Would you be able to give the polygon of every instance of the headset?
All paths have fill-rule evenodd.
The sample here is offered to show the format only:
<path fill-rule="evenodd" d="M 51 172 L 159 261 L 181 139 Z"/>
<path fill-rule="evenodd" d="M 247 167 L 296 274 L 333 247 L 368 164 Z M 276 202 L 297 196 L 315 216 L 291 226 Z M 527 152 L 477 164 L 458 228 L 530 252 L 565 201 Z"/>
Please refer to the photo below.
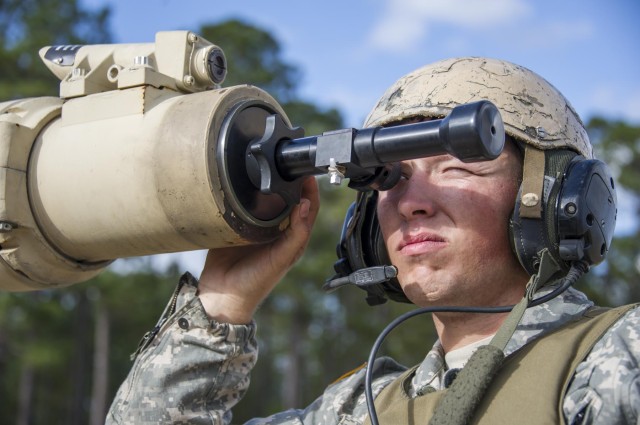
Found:
<path fill-rule="evenodd" d="M 531 275 L 536 273 L 540 264 L 540 253 L 546 248 L 565 274 L 575 262 L 584 262 L 589 266 L 603 262 L 610 248 L 617 215 L 617 199 L 614 181 L 606 164 L 599 160 L 586 158 L 569 149 L 539 150 L 526 145 L 524 149 L 526 155 L 535 151 L 544 176 L 538 173 L 536 180 L 541 180 L 537 215 L 525 212 L 530 202 L 531 194 L 526 187 L 528 178 L 526 169 L 508 226 L 512 250 L 525 270 Z M 378 222 L 376 211 L 378 191 L 358 191 L 355 201 L 347 211 L 337 249 L 337 260 L 334 265 L 335 275 L 324 284 L 323 289 L 330 291 L 347 284 L 354 284 L 367 292 L 366 302 L 370 305 L 378 305 L 390 300 L 410 303 L 396 278 L 397 270 L 391 265 Z"/>

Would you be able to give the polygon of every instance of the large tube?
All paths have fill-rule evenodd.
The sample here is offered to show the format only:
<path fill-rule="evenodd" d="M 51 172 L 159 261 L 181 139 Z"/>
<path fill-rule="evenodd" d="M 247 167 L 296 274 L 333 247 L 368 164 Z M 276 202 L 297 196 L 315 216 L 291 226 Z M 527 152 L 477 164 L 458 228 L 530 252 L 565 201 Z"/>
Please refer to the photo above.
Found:
<path fill-rule="evenodd" d="M 190 31 L 173 31 L 156 33 L 155 43 L 44 47 L 39 53 L 45 64 L 60 80 L 60 98 L 32 98 L 0 103 L 0 289 L 19 291 L 49 288 L 87 281 L 116 258 L 267 242 L 279 236 L 293 205 L 277 194 L 264 194 L 249 182 L 244 164 L 247 145 L 264 136 L 268 116 L 278 116 L 287 127 L 291 126 L 282 108 L 269 94 L 253 86 L 219 87 L 226 74 L 226 60 L 222 49 Z"/>
<path fill-rule="evenodd" d="M 47 239 L 65 255 L 84 262 L 93 262 L 124 257 L 264 242 L 276 236 L 278 225 L 264 226 L 236 221 L 220 185 L 216 155 L 225 117 L 235 108 L 251 100 L 253 108 L 265 109 L 269 113 L 285 114 L 271 97 L 254 87 L 240 86 L 222 90 L 207 91 L 186 96 L 163 96 L 160 90 L 149 88 L 130 89 L 127 93 L 107 93 L 77 99 L 64 104 L 61 118 L 50 125 L 36 140 L 29 168 L 29 193 L 36 219 Z M 265 131 L 256 119 L 256 134 Z M 119 98 L 117 104 L 112 101 L 115 95 Z"/>
<path fill-rule="evenodd" d="M 277 114 L 289 123 L 283 110 L 271 96 L 256 87 L 244 85 L 183 95 L 174 91 L 145 86 L 94 94 L 67 100 L 26 100 L 3 104 L 0 126 L 4 156 L 0 181 L 4 194 L 0 211 L 0 289 L 29 290 L 68 285 L 87 280 L 116 258 L 267 242 L 280 234 L 292 205 L 287 205 L 279 195 L 262 194 L 257 188 L 245 190 L 240 200 L 230 189 L 230 170 L 244 169 L 244 154 L 247 145 L 265 132 L 266 116 Z"/>

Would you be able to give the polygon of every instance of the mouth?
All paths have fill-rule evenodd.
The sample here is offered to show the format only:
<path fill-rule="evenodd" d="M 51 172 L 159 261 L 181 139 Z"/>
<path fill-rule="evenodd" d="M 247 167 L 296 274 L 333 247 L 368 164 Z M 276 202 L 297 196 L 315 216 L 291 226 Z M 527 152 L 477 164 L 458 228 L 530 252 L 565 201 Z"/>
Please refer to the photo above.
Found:
<path fill-rule="evenodd" d="M 436 234 L 424 233 L 416 235 L 405 236 L 398 246 L 398 250 L 401 254 L 411 256 L 425 254 L 437 251 L 443 248 L 447 245 L 446 239 Z"/>

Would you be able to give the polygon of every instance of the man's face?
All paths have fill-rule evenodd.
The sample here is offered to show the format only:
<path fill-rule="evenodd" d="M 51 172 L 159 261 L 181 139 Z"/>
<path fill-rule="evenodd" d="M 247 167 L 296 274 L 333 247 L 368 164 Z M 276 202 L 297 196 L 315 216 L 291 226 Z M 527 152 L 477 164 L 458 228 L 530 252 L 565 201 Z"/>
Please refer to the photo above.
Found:
<path fill-rule="evenodd" d="M 514 146 L 508 141 L 503 152 L 496 160 L 466 164 L 449 155 L 406 161 L 402 163 L 403 177 L 397 186 L 390 190 L 379 194 L 378 213 L 380 225 L 392 263 L 399 268 L 398 279 L 408 298 L 418 306 L 441 305 L 502 305 L 516 303 L 522 296 L 528 277 L 511 251 L 508 236 L 508 222 L 514 204 L 521 172 L 520 157 Z"/>

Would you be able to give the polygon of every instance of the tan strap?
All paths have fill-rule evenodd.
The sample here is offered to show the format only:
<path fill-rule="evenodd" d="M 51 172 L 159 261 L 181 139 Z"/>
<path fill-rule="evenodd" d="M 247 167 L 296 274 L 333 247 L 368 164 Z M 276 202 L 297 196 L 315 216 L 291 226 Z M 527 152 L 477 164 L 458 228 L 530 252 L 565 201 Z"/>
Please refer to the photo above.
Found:
<path fill-rule="evenodd" d="M 523 169 L 523 178 L 520 204 L 520 216 L 524 218 L 540 219 L 542 216 L 542 210 L 544 179 L 545 165 L 545 152 L 528 144 L 525 147 L 525 155 Z"/>

